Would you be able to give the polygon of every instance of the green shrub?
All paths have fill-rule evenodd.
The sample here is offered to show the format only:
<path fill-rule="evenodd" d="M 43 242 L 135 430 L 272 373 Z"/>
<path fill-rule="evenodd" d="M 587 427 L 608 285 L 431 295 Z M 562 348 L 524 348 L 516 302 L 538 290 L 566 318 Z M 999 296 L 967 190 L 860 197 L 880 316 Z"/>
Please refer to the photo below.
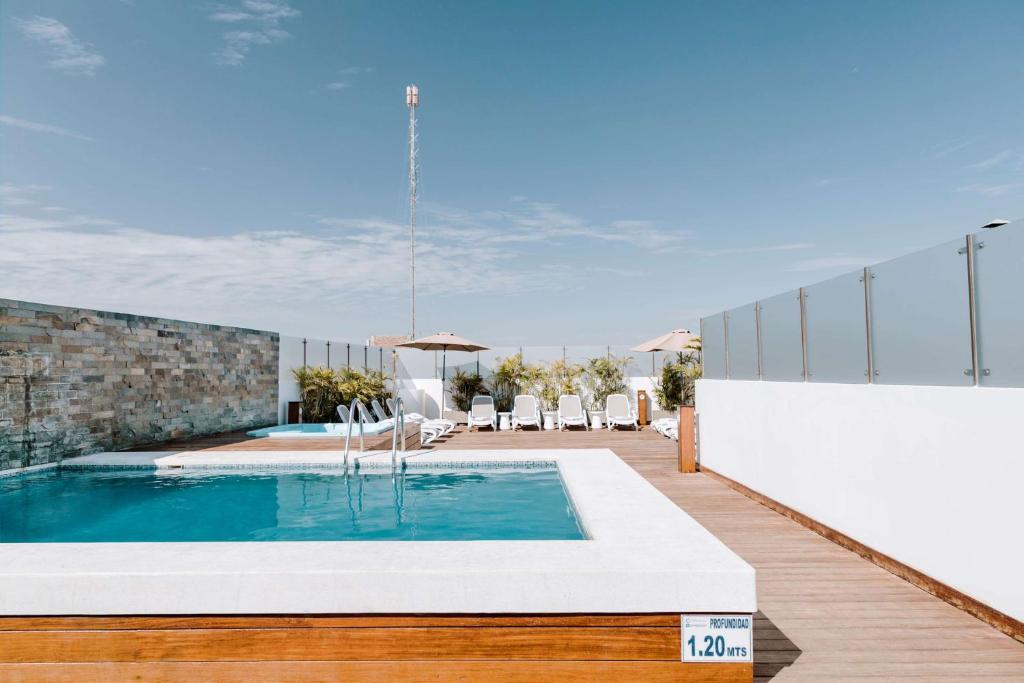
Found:
<path fill-rule="evenodd" d="M 512 412 L 514 403 L 514 397 L 521 392 L 519 385 L 495 375 L 488 384 L 487 389 L 494 401 L 496 411 L 501 412 Z"/>
<path fill-rule="evenodd" d="M 615 394 L 628 394 L 628 387 L 625 377 L 625 369 L 632 357 L 625 357 L 619 358 L 608 354 L 608 356 L 589 359 L 586 365 L 583 375 L 583 384 L 587 396 L 583 399 L 591 410 L 603 410 L 608 395 Z"/>
<path fill-rule="evenodd" d="M 538 397 L 544 410 L 555 410 L 560 396 L 564 394 L 580 394 L 580 382 L 586 370 L 582 365 L 568 362 L 563 359 L 558 359 L 545 368 L 538 385 Z"/>
<path fill-rule="evenodd" d="M 661 376 L 655 383 L 654 393 L 661 410 L 674 410 L 681 405 L 692 406 L 694 402 L 695 383 L 702 373 L 702 369 L 696 354 L 678 354 L 677 359 L 665 363 L 662 369 Z"/>
<path fill-rule="evenodd" d="M 347 368 L 335 370 L 322 366 L 305 366 L 291 370 L 299 386 L 303 413 L 303 421 L 309 423 L 334 422 L 338 420 L 337 409 L 338 405 L 347 405 L 356 397 L 368 405 L 374 398 L 383 401 L 390 396 L 384 375 L 378 371 L 361 372 Z"/>
<path fill-rule="evenodd" d="M 469 412 L 471 405 L 471 401 L 474 396 L 486 393 L 486 388 L 483 378 L 477 373 L 466 373 L 458 369 L 450 380 L 450 390 L 452 401 L 456 409 L 463 412 Z"/>

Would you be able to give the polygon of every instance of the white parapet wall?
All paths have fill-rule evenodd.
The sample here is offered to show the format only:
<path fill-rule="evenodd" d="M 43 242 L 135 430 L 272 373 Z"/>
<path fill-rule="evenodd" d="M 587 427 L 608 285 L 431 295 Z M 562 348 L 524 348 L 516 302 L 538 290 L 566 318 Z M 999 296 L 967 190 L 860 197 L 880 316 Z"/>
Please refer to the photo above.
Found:
<path fill-rule="evenodd" d="M 696 386 L 701 465 L 756 491 L 1019 620 L 1024 620 L 1024 547 L 1020 498 L 1024 495 L 1024 389 L 863 385 L 711 380 L 700 380 Z"/>

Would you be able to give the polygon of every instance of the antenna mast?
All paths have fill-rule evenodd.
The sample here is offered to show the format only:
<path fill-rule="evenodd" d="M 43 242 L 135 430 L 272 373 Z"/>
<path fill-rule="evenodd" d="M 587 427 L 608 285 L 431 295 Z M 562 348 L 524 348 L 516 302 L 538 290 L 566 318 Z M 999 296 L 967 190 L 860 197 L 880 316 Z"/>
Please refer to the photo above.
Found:
<path fill-rule="evenodd" d="M 409 110 L 409 214 L 410 236 L 411 274 L 411 338 L 416 339 L 416 288 L 415 265 L 415 236 L 417 197 L 418 169 L 417 155 L 416 110 L 419 105 L 419 93 L 417 85 L 409 85 L 406 89 L 406 103 Z"/>

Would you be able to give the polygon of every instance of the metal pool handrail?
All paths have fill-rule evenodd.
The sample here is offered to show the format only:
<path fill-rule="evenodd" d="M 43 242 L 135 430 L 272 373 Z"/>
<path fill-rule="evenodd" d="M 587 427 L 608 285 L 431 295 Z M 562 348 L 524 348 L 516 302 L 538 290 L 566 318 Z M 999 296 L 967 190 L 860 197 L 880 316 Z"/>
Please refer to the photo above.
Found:
<path fill-rule="evenodd" d="M 401 441 L 401 446 L 403 453 L 405 450 L 405 437 L 404 433 L 405 419 L 405 415 L 404 404 L 401 397 L 396 397 L 394 405 L 393 414 L 394 425 L 393 427 L 392 450 L 391 454 L 392 472 L 395 472 L 397 468 L 397 453 L 399 438 Z"/>
<path fill-rule="evenodd" d="M 363 427 L 364 421 L 370 425 L 370 421 L 367 416 L 367 408 L 357 397 L 351 401 L 349 412 L 349 420 L 345 443 L 344 456 L 344 465 L 346 473 L 348 469 L 350 446 L 350 441 L 352 433 L 353 423 L 358 419 L 359 429 L 360 451 L 362 453 L 364 446 L 364 431 Z"/>

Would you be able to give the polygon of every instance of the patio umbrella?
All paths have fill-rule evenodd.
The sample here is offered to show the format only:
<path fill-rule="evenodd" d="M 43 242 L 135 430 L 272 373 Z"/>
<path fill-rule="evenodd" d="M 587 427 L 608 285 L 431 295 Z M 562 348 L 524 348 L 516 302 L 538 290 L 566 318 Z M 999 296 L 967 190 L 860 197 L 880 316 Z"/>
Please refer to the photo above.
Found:
<path fill-rule="evenodd" d="M 490 348 L 457 336 L 453 333 L 439 333 L 434 335 L 396 345 L 400 347 L 413 348 L 424 350 L 443 351 L 442 376 L 442 381 L 446 380 L 446 350 L 473 352 L 484 350 Z"/>
<path fill-rule="evenodd" d="M 663 351 L 682 353 L 688 351 L 700 349 L 700 338 L 686 329 L 677 329 L 643 343 L 630 349 L 639 352 L 649 352 L 653 353 Z M 654 372 L 655 357 L 652 355 L 652 372 Z"/>

